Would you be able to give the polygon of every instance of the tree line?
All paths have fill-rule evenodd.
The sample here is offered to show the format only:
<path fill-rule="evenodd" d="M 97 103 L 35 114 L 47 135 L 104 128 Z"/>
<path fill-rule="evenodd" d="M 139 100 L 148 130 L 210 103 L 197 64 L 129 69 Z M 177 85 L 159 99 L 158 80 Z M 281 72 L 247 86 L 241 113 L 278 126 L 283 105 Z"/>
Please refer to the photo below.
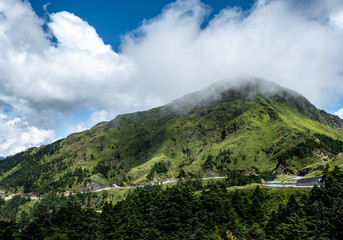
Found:
<path fill-rule="evenodd" d="M 77 194 L 66 197 L 50 193 L 44 198 L 38 201 L 27 211 L 20 211 L 30 200 L 18 196 L 8 201 L 0 200 L 0 239 L 339 239 L 343 234 L 342 224 L 343 218 L 343 172 L 337 167 L 332 171 L 324 170 L 325 187 L 316 187 L 311 190 L 303 189 L 294 189 L 292 194 L 285 199 L 283 194 L 286 189 L 260 188 L 259 186 L 233 190 L 228 187 L 229 181 L 216 181 L 205 184 L 200 180 L 179 181 L 175 186 L 151 185 L 130 190 L 126 198 L 114 204 L 106 201 L 106 194 L 97 195 L 93 193 Z"/>

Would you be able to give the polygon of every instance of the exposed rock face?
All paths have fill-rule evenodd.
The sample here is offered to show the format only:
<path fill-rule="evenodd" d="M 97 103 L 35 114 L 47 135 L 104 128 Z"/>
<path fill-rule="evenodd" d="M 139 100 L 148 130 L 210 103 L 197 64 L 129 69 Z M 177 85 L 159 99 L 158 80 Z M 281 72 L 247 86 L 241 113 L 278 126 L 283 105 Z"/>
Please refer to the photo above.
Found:
<path fill-rule="evenodd" d="M 89 182 L 86 186 L 83 186 L 79 187 L 77 191 L 80 192 L 84 192 L 90 190 L 98 190 L 103 188 L 107 186 L 104 185 L 99 183 L 100 182 L 94 181 Z"/>
<path fill-rule="evenodd" d="M 327 125 L 341 131 L 343 131 L 343 120 L 337 116 L 332 114 L 330 114 L 326 112 L 323 110 L 319 110 L 319 112 L 325 121 Z"/>
<path fill-rule="evenodd" d="M 321 149 L 320 149 L 316 151 L 315 154 L 317 158 L 323 161 L 327 161 L 336 157 L 334 155 L 327 152 Z"/>
<path fill-rule="evenodd" d="M 214 171 L 210 169 L 203 169 L 201 172 L 202 175 L 208 177 L 215 177 L 222 176 L 221 173 L 220 173 L 216 171 Z"/>

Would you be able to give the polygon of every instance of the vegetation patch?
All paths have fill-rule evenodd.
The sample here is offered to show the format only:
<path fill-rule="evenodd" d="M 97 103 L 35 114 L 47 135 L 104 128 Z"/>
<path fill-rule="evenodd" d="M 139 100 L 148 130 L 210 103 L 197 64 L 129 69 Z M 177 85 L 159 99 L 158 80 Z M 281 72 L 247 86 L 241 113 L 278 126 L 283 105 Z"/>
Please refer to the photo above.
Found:
<path fill-rule="evenodd" d="M 166 174 L 168 172 L 168 168 L 165 162 L 157 162 L 159 163 L 155 163 L 151 169 L 148 175 L 147 176 L 148 179 L 151 180 L 154 178 L 155 174 L 157 175 Z"/>

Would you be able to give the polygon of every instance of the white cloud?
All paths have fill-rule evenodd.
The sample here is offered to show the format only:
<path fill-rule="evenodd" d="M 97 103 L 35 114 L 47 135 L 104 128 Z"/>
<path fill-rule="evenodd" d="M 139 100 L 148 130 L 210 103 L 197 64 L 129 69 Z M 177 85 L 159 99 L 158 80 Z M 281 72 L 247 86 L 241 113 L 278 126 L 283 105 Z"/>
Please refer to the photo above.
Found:
<path fill-rule="evenodd" d="M 118 55 L 112 51 L 110 45 L 105 45 L 98 35 L 93 27 L 89 26 L 87 22 L 84 21 L 78 17 L 68 12 L 63 11 L 58 13 L 52 14 L 50 15 L 51 21 L 49 24 L 54 36 L 58 39 L 59 43 L 58 49 L 64 48 L 69 51 L 85 51 L 89 52 L 95 56 L 103 54 L 109 54 L 118 59 Z"/>
<path fill-rule="evenodd" d="M 343 11 L 339 12 L 336 14 L 330 17 L 331 22 L 337 26 L 337 27 L 342 28 L 343 28 Z"/>
<path fill-rule="evenodd" d="M 197 89 L 203 88 L 212 83 L 222 80 L 228 80 L 243 77 L 256 77 L 268 79 L 300 92 L 317 105 L 322 106 L 327 103 L 338 99 L 343 91 L 342 76 L 343 49 L 342 45 L 343 31 L 332 26 L 330 22 L 323 22 L 325 17 L 321 15 L 315 16 L 313 12 L 294 8 L 290 1 L 261 1 L 248 13 L 235 8 L 225 9 L 212 19 L 205 28 L 201 28 L 201 24 L 204 19 L 204 15 L 198 14 L 201 4 L 195 0 L 185 7 L 181 8 L 182 0 L 170 5 L 159 17 L 144 23 L 138 30 L 138 37 L 132 34 L 127 36 L 123 49 L 123 53 L 135 62 L 137 67 L 136 76 L 137 80 L 136 91 L 144 95 L 157 93 L 170 99 Z M 187 14 L 193 10 L 194 14 Z"/>
<path fill-rule="evenodd" d="M 115 95 L 120 85 L 132 70 L 132 66 L 126 58 L 114 52 L 109 45 L 105 45 L 92 26 L 78 17 L 68 12 L 61 12 L 50 15 L 52 21 L 48 23 L 52 34 L 57 38 L 57 47 L 48 39 L 42 28 L 42 22 L 32 11 L 29 5 L 17 0 L 9 1 L 22 7 L 21 12 L 4 4 L 0 7 L 3 17 L 1 24 L 4 29 L 0 42 L 1 46 L 0 67 L 2 93 L 9 96 L 13 95 L 23 99 L 35 105 L 39 102 L 44 102 L 48 105 L 38 104 L 42 108 L 52 108 L 65 102 L 66 111 L 70 110 L 68 106 L 73 109 L 77 105 L 93 102 L 98 105 L 106 104 L 109 100 L 105 98 L 110 92 Z M 106 94 L 101 94 L 104 90 Z"/>
<path fill-rule="evenodd" d="M 340 117 L 342 120 L 343 118 L 343 108 L 339 110 L 334 113 L 334 115 L 336 115 Z"/>
<path fill-rule="evenodd" d="M 110 46 L 105 44 L 94 28 L 84 20 L 73 14 L 65 11 L 51 14 L 47 25 L 50 32 L 44 32 L 43 27 L 44 22 L 36 15 L 27 1 L 16 0 L 0 1 L 0 110 L 11 107 L 12 113 L 3 113 L 2 124 L 6 126 L 19 116 L 18 124 L 13 125 L 12 130 L 7 133 L 5 128 L 0 128 L 0 135 L 6 136 L 7 145 L 0 148 L 0 155 L 10 153 L 27 146 L 25 142 L 31 135 L 35 142 L 46 141 L 54 138 L 51 132 L 56 126 L 56 118 L 60 121 L 80 108 L 103 109 L 94 113 L 86 122 L 71 124 L 65 123 L 66 134 L 88 128 L 100 121 L 111 119 L 118 113 L 151 108 L 168 102 L 187 93 L 198 90 L 219 81 L 251 77 L 265 78 L 300 92 L 319 107 L 342 99 L 343 86 L 342 81 L 343 63 L 343 3 L 337 0 L 315 1 L 278 0 L 258 1 L 251 10 L 245 12 L 237 8 L 226 8 L 204 24 L 209 15 L 209 8 L 198 0 L 179 0 L 167 6 L 159 16 L 142 22 L 139 28 L 125 36 L 120 53 L 116 53 Z"/>
<path fill-rule="evenodd" d="M 54 138 L 43 134 L 50 134 L 56 126 L 56 119 L 64 119 L 66 114 L 70 114 L 82 107 L 95 108 L 113 106 L 120 108 L 123 96 L 128 94 L 118 92 L 119 87 L 125 82 L 133 67 L 129 60 L 125 56 L 121 56 L 114 52 L 109 45 L 104 44 L 103 40 L 98 35 L 93 27 L 83 20 L 71 13 L 63 12 L 51 14 L 48 24 L 51 33 L 44 32 L 43 27 L 44 22 L 36 16 L 28 2 L 19 0 L 11 0 L 9 1 L 0 1 L 0 101 L 11 107 L 12 115 L 2 119 L 4 126 L 7 121 L 11 122 L 14 115 L 21 116 L 20 127 L 16 124 L 7 133 L 3 127 L 0 132 L 7 139 L 0 149 L 0 155 L 11 154 L 28 146 L 50 141 Z M 57 39 L 57 45 L 50 39 L 51 35 Z M 32 144 L 26 143 L 31 138 Z"/>
<path fill-rule="evenodd" d="M 53 141 L 55 138 L 54 132 L 51 130 L 45 130 L 29 125 L 28 123 L 17 117 L 13 118 L 10 118 L 4 114 L 0 114 L 0 153 L 4 156 L 10 155 L 24 150 L 30 147 L 38 146 L 44 144 L 44 143 Z"/>

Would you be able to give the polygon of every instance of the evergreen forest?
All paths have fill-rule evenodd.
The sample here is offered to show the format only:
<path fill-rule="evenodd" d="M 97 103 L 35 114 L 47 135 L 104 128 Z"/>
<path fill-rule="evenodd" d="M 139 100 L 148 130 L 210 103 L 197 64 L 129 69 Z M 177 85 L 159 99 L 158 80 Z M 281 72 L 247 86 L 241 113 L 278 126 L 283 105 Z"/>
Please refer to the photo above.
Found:
<path fill-rule="evenodd" d="M 52 192 L 39 200 L 35 200 L 18 196 L 6 201 L 0 197 L 0 239 L 95 239 L 324 239 L 342 239 L 343 233 L 343 173 L 337 166 L 330 172 L 328 167 L 322 171 L 325 187 L 315 187 L 311 190 L 306 189 L 262 187 L 258 184 L 251 184 L 243 187 L 235 186 L 254 181 L 236 172 L 232 172 L 226 180 L 215 181 L 191 180 L 180 181 L 173 185 L 149 185 L 128 190 L 119 201 L 107 201 L 108 194 L 106 191 L 99 193 L 90 192 L 72 194 L 68 196 L 58 195 Z"/>

